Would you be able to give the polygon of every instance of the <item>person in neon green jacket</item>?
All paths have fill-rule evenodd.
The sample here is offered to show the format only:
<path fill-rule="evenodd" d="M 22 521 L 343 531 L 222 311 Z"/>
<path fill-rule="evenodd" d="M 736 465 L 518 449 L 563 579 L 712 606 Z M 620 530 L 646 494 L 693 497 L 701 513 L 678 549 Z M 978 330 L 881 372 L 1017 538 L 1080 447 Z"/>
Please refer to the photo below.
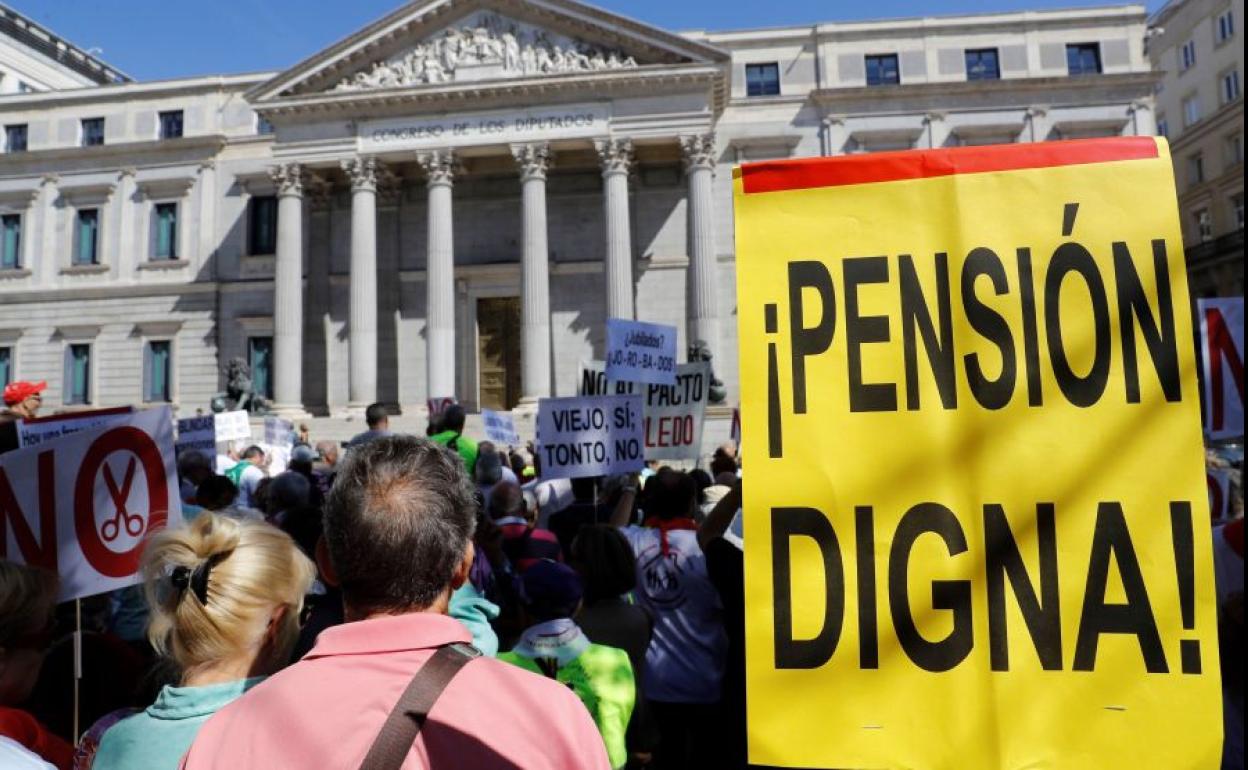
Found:
<path fill-rule="evenodd" d="M 602 735 L 613 768 L 624 768 L 628 759 L 625 736 L 633 710 L 636 690 L 633 670 L 626 652 L 617 648 L 591 643 L 573 619 L 580 606 L 583 591 L 577 575 L 569 566 L 547 559 L 533 564 L 521 576 L 527 598 L 526 612 L 532 622 L 511 651 L 499 654 L 498 658 L 565 684 L 582 700 Z"/>

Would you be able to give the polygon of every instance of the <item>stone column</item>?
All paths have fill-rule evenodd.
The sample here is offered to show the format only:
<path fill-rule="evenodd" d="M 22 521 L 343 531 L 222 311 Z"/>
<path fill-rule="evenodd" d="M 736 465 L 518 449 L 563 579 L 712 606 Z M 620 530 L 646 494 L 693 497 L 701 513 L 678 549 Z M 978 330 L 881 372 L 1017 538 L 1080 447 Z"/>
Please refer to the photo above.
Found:
<path fill-rule="evenodd" d="M 427 374 L 427 398 L 456 396 L 455 341 L 455 301 L 452 191 L 456 157 L 451 150 L 438 150 L 419 154 L 417 159 L 426 172 L 428 196 L 427 213 L 428 228 L 426 277 L 427 291 L 426 316 Z"/>
<path fill-rule="evenodd" d="M 521 404 L 534 409 L 538 399 L 551 396 L 551 340 L 546 199 L 546 174 L 551 162 L 551 154 L 546 143 L 512 146 L 512 153 L 520 168 L 522 200 L 522 272 L 521 287 L 522 309 L 522 393 Z"/>
<path fill-rule="evenodd" d="M 26 263 L 32 271 L 34 282 L 38 284 L 51 284 L 59 267 L 68 263 L 68 257 L 58 252 L 57 233 L 57 223 L 58 211 L 56 203 L 59 196 L 59 176 L 53 172 L 42 176 L 40 184 L 39 205 L 40 211 L 38 236 L 40 252 L 44 256 L 40 259 L 33 259 Z"/>
<path fill-rule="evenodd" d="M 686 339 L 690 346 L 699 342 L 705 344 L 712 353 L 719 353 L 720 338 L 718 292 L 718 268 L 715 244 L 713 188 L 716 157 L 714 134 L 681 136 L 682 157 L 687 181 L 687 237 L 689 261 L 688 286 L 688 323 Z"/>
<path fill-rule="evenodd" d="M 631 232 L 629 210 L 628 175 L 634 160 L 631 139 L 608 139 L 594 142 L 601 160 L 604 188 L 606 235 L 605 262 L 608 318 L 635 319 L 633 292 Z"/>
<path fill-rule="evenodd" d="M 146 241 L 136 248 L 135 239 L 135 226 L 136 214 L 134 201 L 136 188 L 136 169 L 127 166 L 119 171 L 113 200 L 115 209 L 111 218 L 114 231 L 111 241 L 110 250 L 116 261 L 116 268 L 120 276 L 133 281 L 137 266 L 149 258 Z M 145 199 L 142 205 L 146 207 L 150 205 Z"/>
<path fill-rule="evenodd" d="M 275 287 L 273 337 L 274 410 L 280 413 L 302 414 L 302 406 L 302 213 L 303 195 L 301 167 L 296 164 L 285 164 L 270 168 L 270 175 L 277 189 L 278 203 L 278 227 L 274 277 Z"/>
<path fill-rule="evenodd" d="M 208 263 L 214 248 L 215 238 L 216 175 L 215 161 L 210 159 L 201 163 L 198 170 L 197 194 L 198 198 L 197 239 L 194 264 L 198 267 Z"/>
<path fill-rule="evenodd" d="M 342 161 L 341 166 L 351 180 L 352 192 L 350 274 L 348 329 L 349 363 L 349 390 L 348 407 L 354 410 L 363 409 L 376 400 L 377 384 L 377 323 L 376 160 L 371 157 L 363 156 Z"/>

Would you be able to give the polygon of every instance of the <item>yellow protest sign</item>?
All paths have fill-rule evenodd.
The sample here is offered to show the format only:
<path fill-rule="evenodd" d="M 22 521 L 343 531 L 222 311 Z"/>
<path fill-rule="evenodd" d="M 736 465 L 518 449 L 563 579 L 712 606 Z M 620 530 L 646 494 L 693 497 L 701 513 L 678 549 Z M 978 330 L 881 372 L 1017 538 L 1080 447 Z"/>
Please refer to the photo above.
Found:
<path fill-rule="evenodd" d="M 1221 758 L 1221 707 L 1211 544 L 1189 300 L 1169 153 L 1164 140 L 1135 137 L 749 164 L 735 173 L 745 512 L 748 724 L 751 762 L 784 767 L 1004 769 L 1210 768 Z"/>

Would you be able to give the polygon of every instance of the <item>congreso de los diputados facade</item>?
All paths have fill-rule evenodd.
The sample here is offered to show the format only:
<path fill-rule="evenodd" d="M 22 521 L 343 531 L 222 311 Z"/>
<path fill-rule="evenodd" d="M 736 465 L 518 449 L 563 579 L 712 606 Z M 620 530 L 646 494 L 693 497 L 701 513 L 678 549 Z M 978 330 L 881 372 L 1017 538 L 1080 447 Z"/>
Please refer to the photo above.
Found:
<path fill-rule="evenodd" d="M 417 0 L 278 72 L 138 82 L 8 7 L 0 6 L 0 366 L 6 379 L 48 380 L 48 408 L 170 402 L 191 414 L 223 389 L 230 360 L 249 363 L 255 387 L 283 413 L 342 417 L 374 401 L 419 415 L 430 397 L 453 396 L 470 409 L 508 409 L 576 391 L 582 362 L 603 358 L 607 317 L 634 318 L 677 326 L 681 350 L 702 341 L 733 405 L 738 400 L 732 166 L 762 159 L 1155 133 L 1155 75 L 1145 54 L 1146 12 L 1142 4 L 742 30 L 668 31 L 573 0 Z"/>

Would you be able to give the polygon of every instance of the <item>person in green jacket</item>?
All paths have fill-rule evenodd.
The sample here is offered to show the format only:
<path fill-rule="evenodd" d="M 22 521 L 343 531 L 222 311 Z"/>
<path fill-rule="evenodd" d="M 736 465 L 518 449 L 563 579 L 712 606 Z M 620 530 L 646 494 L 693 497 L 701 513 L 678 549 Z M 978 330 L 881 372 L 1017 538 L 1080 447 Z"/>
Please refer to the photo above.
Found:
<path fill-rule="evenodd" d="M 427 437 L 432 442 L 448 447 L 460 455 L 470 478 L 474 475 L 478 452 L 478 444 L 462 435 L 466 420 L 466 412 L 460 404 L 452 404 L 436 417 L 436 423 L 430 424 L 434 432 Z"/>
<path fill-rule="evenodd" d="M 315 567 L 287 534 L 259 520 L 234 518 L 206 511 L 187 524 L 158 533 L 146 544 L 142 564 L 146 592 L 152 615 L 147 636 L 159 652 L 171 656 L 183 671 L 179 685 L 163 687 L 155 702 L 145 710 L 112 725 L 103 733 L 91 767 L 95 770 L 174 770 L 209 717 L 286 664 L 298 634 L 303 598 L 315 578 Z"/>
<path fill-rule="evenodd" d="M 613 768 L 624 768 L 628 759 L 625 736 L 633 710 L 636 691 L 632 667 L 626 652 L 617 648 L 591 643 L 573 619 L 581 605 L 582 589 L 578 575 L 568 566 L 546 558 L 530 566 L 521 576 L 527 600 L 525 611 L 531 623 L 512 650 L 501 654 L 497 658 L 564 683 L 582 700 L 602 735 Z"/>

